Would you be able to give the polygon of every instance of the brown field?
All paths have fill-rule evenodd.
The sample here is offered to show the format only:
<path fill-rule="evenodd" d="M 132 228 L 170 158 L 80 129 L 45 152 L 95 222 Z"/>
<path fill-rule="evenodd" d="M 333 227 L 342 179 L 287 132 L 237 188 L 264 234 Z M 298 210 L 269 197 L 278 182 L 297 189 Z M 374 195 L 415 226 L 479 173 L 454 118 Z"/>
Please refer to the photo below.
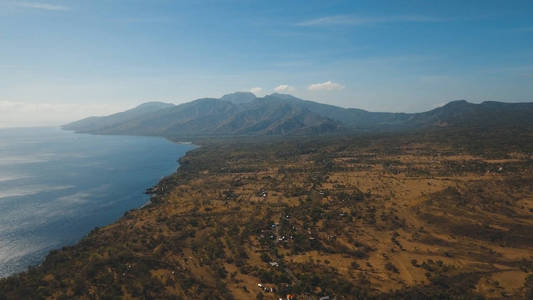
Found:
<path fill-rule="evenodd" d="M 511 141 L 507 147 L 496 136 L 467 144 L 462 140 L 439 136 L 425 137 L 334 138 L 302 141 L 281 141 L 206 143 L 183 158 L 179 172 L 165 179 L 155 189 L 151 205 L 129 212 L 114 224 L 94 231 L 78 245 L 53 252 L 41 266 L 19 276 L 0 281 L 0 293 L 9 300 L 24 295 L 53 299 L 69 298 L 104 299 L 119 297 L 127 299 L 157 298 L 182 299 L 278 299 L 292 293 L 299 299 L 317 299 L 323 295 L 342 299 L 391 298 L 419 299 L 440 298 L 448 299 L 499 298 L 525 299 L 533 294 L 533 157 L 530 150 Z M 257 283 L 274 290 L 265 292 Z"/>

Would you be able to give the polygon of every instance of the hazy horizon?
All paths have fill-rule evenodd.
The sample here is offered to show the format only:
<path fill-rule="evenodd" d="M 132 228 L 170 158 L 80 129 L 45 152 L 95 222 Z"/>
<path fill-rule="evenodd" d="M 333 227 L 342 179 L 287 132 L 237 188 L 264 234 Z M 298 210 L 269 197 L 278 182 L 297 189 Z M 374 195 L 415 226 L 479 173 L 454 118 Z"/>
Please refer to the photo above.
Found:
<path fill-rule="evenodd" d="M 82 107 L 69 106 L 64 106 L 62 109 L 54 110 L 50 116 L 43 116 L 45 119 L 38 119 L 32 123 L 24 120 L 20 121 L 16 121 L 17 114 L 7 116 L 0 120 L 0 129 L 19 128 L 60 127 L 68 123 L 93 116 L 105 116 L 126 111 L 144 103 L 153 102 L 163 102 L 177 105 L 207 97 L 199 97 L 197 98 L 179 103 L 175 103 L 167 101 L 150 101 L 142 102 L 132 106 L 125 106 L 123 109 L 118 107 L 113 110 L 95 110 L 94 112 L 90 112 L 79 110 Z M 465 100 L 471 103 L 479 104 L 484 101 L 478 101 L 476 102 L 465 99 L 455 99 L 449 101 L 440 103 L 425 110 L 417 111 L 395 111 L 393 112 L 408 113 L 414 113 L 423 112 L 443 106 L 450 102 L 460 100 Z M 33 112 L 40 113 L 43 106 L 36 105 Z M 503 102 L 515 103 L 522 102 L 530 102 L 528 101 L 500 101 Z M 61 118 L 65 113 L 69 113 L 68 117 L 62 120 L 56 118 Z M 339 106 L 346 108 L 358 108 L 360 107 Z M 317 101 L 316 102 L 328 104 L 327 102 Z M 391 112 L 389 111 L 372 111 L 375 112 Z M 45 105 L 44 107 L 55 109 L 53 108 Z M 248 91 L 236 91 L 239 92 L 250 92 Z M 222 97 L 212 97 L 217 99 Z M 23 112 L 27 115 L 28 111 Z M 310 99 L 302 99 L 306 101 Z M 57 112 L 57 115 L 52 114 Z M 106 108 L 103 106 L 99 108 Z"/>
<path fill-rule="evenodd" d="M 419 112 L 432 109 L 450 101 L 464 99 L 474 103 L 485 101 L 528 102 L 533 100 L 533 3 L 526 1 L 504 3 L 500 1 L 431 3 L 411 0 L 408 4 L 377 1 L 293 1 L 289 3 L 282 1 L 256 2 L 241 0 L 210 1 L 201 3 L 186 1 L 74 1 L 55 0 L 35 1 L 0 0 L 0 111 L 3 115 L 0 127 L 55 126 L 93 115 L 105 115 L 125 110 L 147 101 L 159 101 L 178 104 L 205 97 L 218 97 L 236 91 L 251 91 L 260 96 L 275 92 L 288 93 L 300 98 L 339 106 L 390 112 Z"/>

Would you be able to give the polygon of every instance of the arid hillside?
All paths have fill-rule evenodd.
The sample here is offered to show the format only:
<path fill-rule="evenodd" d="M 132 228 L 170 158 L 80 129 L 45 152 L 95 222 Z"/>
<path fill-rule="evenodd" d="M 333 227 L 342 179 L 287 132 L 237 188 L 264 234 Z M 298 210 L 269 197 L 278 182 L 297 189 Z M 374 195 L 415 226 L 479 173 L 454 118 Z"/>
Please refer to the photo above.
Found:
<path fill-rule="evenodd" d="M 152 204 L 131 212 L 112 225 L 95 230 L 78 244 L 51 253 L 42 265 L 22 274 L 0 281 L 0 299 L 116 299 L 289 299 L 318 299 L 322 297 L 341 299 L 467 299 L 500 298 L 525 299 L 533 296 L 533 137 L 530 132 L 494 132 L 487 133 L 445 132 L 387 136 L 333 137 L 302 140 L 273 139 L 258 141 L 198 141 L 202 146 L 185 156 L 177 173 L 165 179 L 152 189 Z"/>

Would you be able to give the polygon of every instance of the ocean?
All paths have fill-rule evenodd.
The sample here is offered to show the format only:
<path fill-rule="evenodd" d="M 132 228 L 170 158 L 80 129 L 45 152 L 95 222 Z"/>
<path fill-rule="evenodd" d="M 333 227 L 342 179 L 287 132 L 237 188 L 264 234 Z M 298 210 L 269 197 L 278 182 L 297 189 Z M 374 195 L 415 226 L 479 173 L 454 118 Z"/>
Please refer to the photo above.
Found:
<path fill-rule="evenodd" d="M 56 128 L 26 128 L 22 129 L 0 129 L 0 278 L 25 270 L 30 266 L 39 264 L 50 250 L 73 244 L 82 238 L 96 226 L 104 226 L 118 219 L 128 210 L 142 206 L 149 200 L 149 196 L 144 193 L 146 189 L 156 184 L 161 178 L 174 172 L 178 166 L 177 160 L 187 152 L 195 147 L 194 145 L 176 144 L 162 138 L 151 137 L 107 136 L 76 134 Z"/>

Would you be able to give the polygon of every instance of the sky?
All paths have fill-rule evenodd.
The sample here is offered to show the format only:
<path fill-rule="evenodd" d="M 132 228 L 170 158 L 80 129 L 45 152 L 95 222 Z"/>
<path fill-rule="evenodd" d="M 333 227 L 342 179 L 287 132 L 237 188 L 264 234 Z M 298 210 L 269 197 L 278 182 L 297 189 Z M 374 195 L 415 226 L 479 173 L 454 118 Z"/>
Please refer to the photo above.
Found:
<path fill-rule="evenodd" d="M 236 91 L 251 91 L 260 96 L 276 92 L 291 94 L 301 98 L 334 105 L 366 109 L 371 111 L 418 112 L 432 109 L 453 100 L 464 99 L 476 103 L 489 100 L 511 102 L 533 101 L 533 1 L 453 1 L 383 1 L 329 0 L 325 1 L 179 0 L 52 0 L 32 1 L 0 0 L 0 127 L 56 125 L 93 115 L 103 115 L 127 109 L 148 101 L 164 101 L 178 104 L 204 97 L 217 97 Z"/>

